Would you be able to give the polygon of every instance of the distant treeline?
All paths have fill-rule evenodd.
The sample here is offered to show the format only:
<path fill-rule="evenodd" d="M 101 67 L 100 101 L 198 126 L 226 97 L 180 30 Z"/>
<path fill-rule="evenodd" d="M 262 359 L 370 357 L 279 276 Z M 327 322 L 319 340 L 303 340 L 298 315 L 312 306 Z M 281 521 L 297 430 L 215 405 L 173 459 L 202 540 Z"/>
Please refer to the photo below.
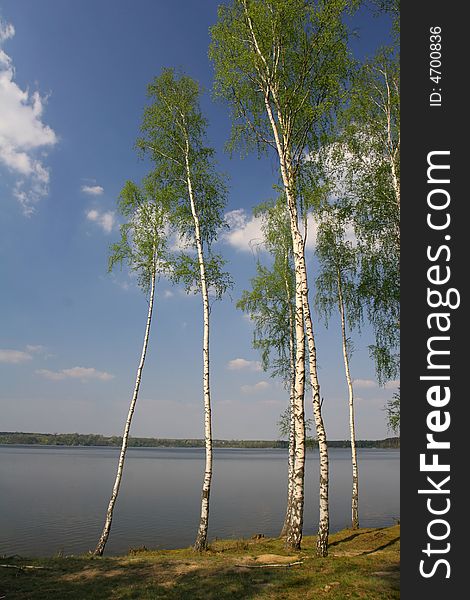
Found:
<path fill-rule="evenodd" d="M 105 436 L 98 434 L 80 434 L 76 433 L 62 434 L 27 433 L 21 432 L 0 432 L 0 444 L 46 445 L 65 446 L 121 446 L 122 438 L 118 436 Z M 131 437 L 129 441 L 129 447 L 173 447 L 204 448 L 204 439 L 174 439 Z M 282 440 L 213 440 L 213 446 L 219 448 L 223 447 L 232 448 L 288 448 L 288 441 Z M 395 437 L 381 440 L 360 440 L 356 442 L 358 448 L 400 448 L 400 438 Z M 328 441 L 328 446 L 341 448 L 350 446 L 349 440 Z M 306 441 L 308 447 L 318 446 L 316 441 L 310 438 Z"/>

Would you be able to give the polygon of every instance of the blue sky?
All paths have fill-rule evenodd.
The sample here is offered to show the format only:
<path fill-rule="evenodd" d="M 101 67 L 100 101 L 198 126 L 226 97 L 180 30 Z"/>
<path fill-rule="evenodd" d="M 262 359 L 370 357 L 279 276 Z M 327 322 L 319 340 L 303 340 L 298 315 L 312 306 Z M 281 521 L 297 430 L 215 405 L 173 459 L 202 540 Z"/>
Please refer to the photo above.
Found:
<path fill-rule="evenodd" d="M 251 218 L 251 207 L 273 195 L 272 186 L 277 178 L 275 157 L 230 158 L 223 149 L 231 128 L 227 108 L 210 100 L 213 71 L 207 56 L 208 27 L 215 22 L 218 1 L 86 0 L 1 0 L 0 5 L 0 273 L 1 288 L 0 363 L 0 430 L 120 434 L 133 386 L 146 318 L 146 299 L 125 271 L 107 274 L 108 245 L 117 239 L 119 220 L 114 210 L 119 192 L 126 179 L 140 180 L 148 169 L 133 149 L 146 99 L 146 85 L 166 66 L 181 67 L 205 87 L 202 106 L 209 120 L 209 141 L 216 149 L 220 169 L 229 175 L 228 213 L 233 229 L 218 243 L 236 285 L 230 296 L 215 305 L 212 312 L 212 389 L 215 438 L 278 438 L 276 423 L 288 400 L 283 386 L 259 370 L 257 353 L 251 348 L 251 323 L 234 306 L 255 271 L 255 259 L 249 241 L 260 237 L 259 223 Z M 151 340 L 132 435 L 159 437 L 202 437 L 201 301 L 162 280 L 158 285 Z M 348 438 L 347 400 L 337 320 L 333 319 L 328 330 L 316 323 L 319 365 L 327 433 L 332 440 Z M 366 327 L 361 338 L 356 336 L 352 370 L 356 380 L 358 437 L 371 439 L 388 436 L 383 408 L 394 389 L 378 388 L 366 346 L 372 342 Z M 353 20 L 359 34 L 352 47 L 358 57 L 369 54 L 388 37 L 389 22 L 363 11 Z M 309 249 L 310 278 L 314 277 L 313 249 Z M 306 395 L 307 415 L 311 414 L 311 399 Z"/>

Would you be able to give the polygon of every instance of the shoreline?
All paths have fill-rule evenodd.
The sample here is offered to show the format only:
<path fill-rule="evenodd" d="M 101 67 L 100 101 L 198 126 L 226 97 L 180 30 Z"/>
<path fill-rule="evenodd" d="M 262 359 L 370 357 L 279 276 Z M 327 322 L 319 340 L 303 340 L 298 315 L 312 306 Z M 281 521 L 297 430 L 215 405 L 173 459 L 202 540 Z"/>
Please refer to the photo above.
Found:
<path fill-rule="evenodd" d="M 83 434 L 73 433 L 59 434 L 16 432 L 0 432 L 0 446 L 14 445 L 19 446 L 59 446 L 82 447 L 120 447 L 123 439 L 118 436 L 106 436 L 99 434 Z M 161 438 L 129 437 L 129 448 L 204 448 L 204 440 L 196 438 Z M 230 440 L 216 439 L 212 441 L 214 448 L 240 449 L 245 448 L 258 449 L 281 449 L 288 448 L 288 440 Z M 400 447 L 400 438 L 393 437 L 379 440 L 356 440 L 356 447 L 361 448 L 392 449 Z M 331 440 L 327 442 L 329 448 L 350 448 L 350 440 Z M 314 439 L 307 439 L 306 448 L 315 448 L 319 446 Z"/>
<path fill-rule="evenodd" d="M 172 550 L 149 550 L 145 548 L 131 549 L 128 555 L 96 557 L 85 555 L 58 556 L 49 558 L 3 557 L 0 561 L 0 592 L 10 600 L 19 600 L 27 596 L 31 600 L 49 599 L 64 600 L 139 598 L 139 600 L 216 598 L 220 600 L 247 598 L 254 600 L 277 598 L 292 600 L 301 597 L 327 597 L 331 600 L 343 600 L 348 597 L 377 598 L 384 600 L 396 600 L 400 597 L 399 586 L 399 568 L 400 525 L 385 528 L 362 528 L 358 530 L 344 529 L 330 536 L 329 555 L 326 559 L 315 557 L 315 536 L 304 536 L 300 552 L 287 552 L 282 539 L 253 537 L 246 539 L 212 541 L 207 552 L 197 554 L 191 548 Z"/>

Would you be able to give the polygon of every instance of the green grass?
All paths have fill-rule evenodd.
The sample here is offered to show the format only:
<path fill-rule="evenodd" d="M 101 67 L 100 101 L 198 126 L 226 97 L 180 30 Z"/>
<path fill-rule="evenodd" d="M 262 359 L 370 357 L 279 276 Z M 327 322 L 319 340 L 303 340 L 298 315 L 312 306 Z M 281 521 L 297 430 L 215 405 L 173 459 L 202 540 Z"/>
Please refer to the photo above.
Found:
<path fill-rule="evenodd" d="M 39 559 L 31 559 L 20 557 L 0 557 L 0 600 L 158 600 L 275 600 L 314 599 L 343 600 L 351 599 L 376 600 L 399 599 L 399 551 L 400 529 L 398 525 L 391 528 L 344 530 L 330 536 L 329 557 L 322 560 L 314 556 L 315 537 L 304 537 L 302 551 L 296 554 L 286 552 L 282 540 L 264 538 L 257 540 L 221 540 L 212 542 L 208 551 L 200 556 L 189 549 L 179 550 L 135 551 L 126 556 L 96 558 L 85 556 Z M 298 565 L 274 567 L 259 567 L 266 564 L 281 564 L 285 561 L 292 562 L 303 561 Z"/>

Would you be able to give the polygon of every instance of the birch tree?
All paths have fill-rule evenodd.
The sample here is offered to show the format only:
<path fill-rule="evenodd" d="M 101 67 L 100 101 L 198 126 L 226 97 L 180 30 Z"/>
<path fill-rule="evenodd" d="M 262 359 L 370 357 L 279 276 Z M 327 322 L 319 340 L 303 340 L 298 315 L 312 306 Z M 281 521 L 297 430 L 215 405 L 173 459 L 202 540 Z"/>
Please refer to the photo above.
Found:
<path fill-rule="evenodd" d="M 354 391 L 350 368 L 350 362 L 353 346 L 347 331 L 361 324 L 362 316 L 362 306 L 357 287 L 357 253 L 351 241 L 345 240 L 345 230 L 339 212 L 331 207 L 323 212 L 323 219 L 319 227 L 316 243 L 316 253 L 319 259 L 321 272 L 317 279 L 317 285 L 316 304 L 327 322 L 335 306 L 339 310 L 343 358 L 348 394 L 349 419 L 352 467 L 352 489 L 351 518 L 352 528 L 356 530 L 359 526 L 359 479 L 355 432 L 354 403 Z"/>
<path fill-rule="evenodd" d="M 261 150 L 273 149 L 277 157 L 290 220 L 295 272 L 295 324 L 296 358 L 294 411 L 296 443 L 294 474 L 294 488 L 290 530 L 286 542 L 289 548 L 300 549 L 303 523 L 305 444 L 304 409 L 305 362 L 304 339 L 306 334 L 314 416 L 320 453 L 320 513 L 316 552 L 322 557 L 328 554 L 329 515 L 328 502 L 328 452 L 321 408 L 320 389 L 317 370 L 317 355 L 309 299 L 304 244 L 300 229 L 301 209 L 298 194 L 298 177 L 308 153 L 317 150 L 323 132 L 328 126 L 341 96 L 343 81 L 347 73 L 348 59 L 345 28 L 341 19 L 347 0 L 269 0 L 234 0 L 219 8 L 218 23 L 211 28 L 212 41 L 209 53 L 215 65 L 216 77 L 215 88 L 218 95 L 226 99 L 231 107 L 233 124 L 231 145 L 240 143 L 248 149 L 256 145 Z"/>
<path fill-rule="evenodd" d="M 400 430 L 400 391 L 398 390 L 387 403 L 386 407 L 387 417 L 387 421 L 389 429 L 396 434 L 399 434 Z"/>
<path fill-rule="evenodd" d="M 154 304 L 156 280 L 159 272 L 166 268 L 167 248 L 165 226 L 168 215 L 166 207 L 166 191 L 147 179 L 141 189 L 130 180 L 126 183 L 121 192 L 118 207 L 119 212 L 127 221 L 121 227 L 121 240 L 111 246 L 111 254 L 109 260 L 109 271 L 117 264 L 126 263 L 131 271 L 137 274 L 140 287 L 148 297 L 148 310 L 141 354 L 137 370 L 134 388 L 124 429 L 121 447 L 115 479 L 106 514 L 104 526 L 93 555 L 102 556 L 110 533 L 114 509 L 121 484 L 129 434 L 137 400 L 148 346 Z"/>
<path fill-rule="evenodd" d="M 348 212 L 354 228 L 359 250 L 361 272 L 359 289 L 367 308 L 368 317 L 374 329 L 375 342 L 370 349 L 375 362 L 378 379 L 382 383 L 397 376 L 399 372 L 399 309 L 400 291 L 399 287 L 400 231 L 400 106 L 399 55 L 396 48 L 385 48 L 380 50 L 374 58 L 360 67 L 354 79 L 350 94 L 350 104 L 339 120 L 341 131 L 337 148 L 336 164 L 341 172 L 341 190 L 343 210 Z"/>
<path fill-rule="evenodd" d="M 262 228 L 264 236 L 264 248 L 269 254 L 273 264 L 269 267 L 261 264 L 259 258 L 257 264 L 257 275 L 251 279 L 251 290 L 244 291 L 236 306 L 247 313 L 254 324 L 253 347 L 261 352 L 262 369 L 271 371 L 271 377 L 280 377 L 289 391 L 289 403 L 287 409 L 286 425 L 285 429 L 289 439 L 288 462 L 288 489 L 286 515 L 280 536 L 284 538 L 288 533 L 291 521 L 291 511 L 293 499 L 295 449 L 295 425 L 294 412 L 295 376 L 295 305 L 294 301 L 295 291 L 295 281 L 293 265 L 292 244 L 289 221 L 284 199 L 282 196 L 277 203 L 265 203 L 255 209 L 254 215 L 262 218 Z"/>
<path fill-rule="evenodd" d="M 210 318 L 210 288 L 218 298 L 229 285 L 229 278 L 223 271 L 224 262 L 221 257 L 213 253 L 211 247 L 224 223 L 223 214 L 226 192 L 222 178 L 215 170 L 213 150 L 205 145 L 207 122 L 199 107 L 200 88 L 196 82 L 186 75 L 177 73 L 172 69 L 165 69 L 148 87 L 148 96 L 151 103 L 145 109 L 141 128 L 142 136 L 137 143 L 138 147 L 153 160 L 155 176 L 163 177 L 172 188 L 175 199 L 171 212 L 170 224 L 177 235 L 182 246 L 187 248 L 174 261 L 171 275 L 174 281 L 182 281 L 188 290 L 193 289 L 201 294 L 203 313 L 203 342 L 202 346 L 205 455 L 205 467 L 202 491 L 200 520 L 194 548 L 197 552 L 206 549 L 209 518 L 209 504 L 213 464 L 209 350 Z"/>

